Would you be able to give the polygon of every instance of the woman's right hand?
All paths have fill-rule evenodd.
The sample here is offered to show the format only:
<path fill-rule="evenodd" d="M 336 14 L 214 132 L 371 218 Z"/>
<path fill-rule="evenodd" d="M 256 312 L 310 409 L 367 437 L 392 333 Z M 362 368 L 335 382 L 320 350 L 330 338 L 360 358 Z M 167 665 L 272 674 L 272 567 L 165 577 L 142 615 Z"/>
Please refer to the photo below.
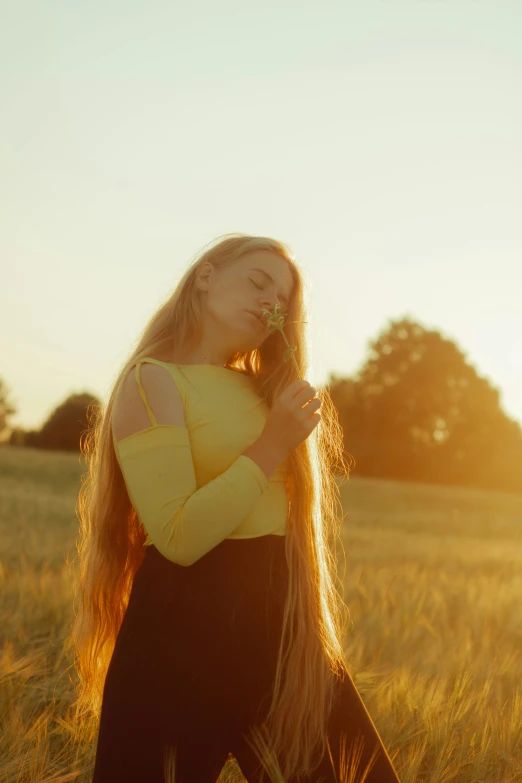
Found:
<path fill-rule="evenodd" d="M 275 400 L 269 411 L 265 424 L 262 435 L 278 449 L 288 453 L 298 446 L 308 437 L 318 424 L 321 418 L 320 412 L 316 412 L 321 405 L 321 401 L 316 397 L 317 391 L 307 380 L 299 379 L 292 382 Z"/>

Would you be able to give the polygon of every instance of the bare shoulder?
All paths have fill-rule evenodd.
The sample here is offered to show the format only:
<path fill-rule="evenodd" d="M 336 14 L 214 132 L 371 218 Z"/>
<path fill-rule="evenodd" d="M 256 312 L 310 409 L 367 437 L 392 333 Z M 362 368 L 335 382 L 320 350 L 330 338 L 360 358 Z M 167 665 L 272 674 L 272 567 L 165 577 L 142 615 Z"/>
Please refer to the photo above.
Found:
<path fill-rule="evenodd" d="M 139 368 L 139 377 L 145 396 L 158 424 L 170 424 L 186 427 L 183 403 L 177 385 L 172 375 L 167 368 L 151 363 L 142 363 Z M 139 390 L 135 375 L 135 366 L 133 366 L 122 381 L 112 412 L 112 426 L 115 438 L 119 440 L 143 429 L 149 428 L 153 425 Z"/>

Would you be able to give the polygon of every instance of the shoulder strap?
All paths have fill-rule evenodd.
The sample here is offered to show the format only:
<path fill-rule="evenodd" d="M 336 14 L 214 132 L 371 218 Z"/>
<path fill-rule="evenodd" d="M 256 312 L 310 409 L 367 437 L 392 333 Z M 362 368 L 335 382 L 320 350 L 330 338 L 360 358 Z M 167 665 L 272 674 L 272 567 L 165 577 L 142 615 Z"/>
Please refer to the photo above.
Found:
<path fill-rule="evenodd" d="M 142 359 L 137 362 L 135 366 L 135 377 L 140 395 L 145 405 L 148 414 L 151 421 L 153 425 L 157 425 L 157 421 L 147 399 L 147 398 L 139 377 L 140 367 L 143 362 L 150 362 L 150 360 Z"/>

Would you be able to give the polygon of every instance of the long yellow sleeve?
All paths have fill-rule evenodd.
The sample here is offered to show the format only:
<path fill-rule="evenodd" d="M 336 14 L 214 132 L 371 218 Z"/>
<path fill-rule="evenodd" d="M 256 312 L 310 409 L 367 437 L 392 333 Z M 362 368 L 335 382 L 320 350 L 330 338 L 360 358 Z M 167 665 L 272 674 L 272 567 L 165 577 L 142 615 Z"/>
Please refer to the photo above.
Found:
<path fill-rule="evenodd" d="M 192 564 L 232 533 L 252 510 L 268 486 L 268 479 L 258 464 L 243 453 L 222 473 L 201 488 L 197 487 L 188 429 L 179 425 L 158 424 L 135 433 L 114 444 L 131 503 L 151 541 L 162 555 L 179 565 L 188 566 Z"/>

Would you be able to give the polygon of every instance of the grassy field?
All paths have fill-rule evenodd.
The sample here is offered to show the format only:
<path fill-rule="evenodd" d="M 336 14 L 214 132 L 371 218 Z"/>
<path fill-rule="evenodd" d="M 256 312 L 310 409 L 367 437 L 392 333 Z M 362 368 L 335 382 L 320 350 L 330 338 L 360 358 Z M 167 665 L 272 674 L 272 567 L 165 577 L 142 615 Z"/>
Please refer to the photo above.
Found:
<path fill-rule="evenodd" d="M 514 783 L 522 779 L 522 496 L 482 491 L 357 478 L 355 474 L 342 488 L 346 561 L 342 566 L 351 623 L 345 646 L 350 672 L 403 782 L 448 783 Z M 63 645 L 72 616 L 70 565 L 75 553 L 77 523 L 74 512 L 81 467 L 78 455 L 0 448 L 0 783 L 90 781 L 94 747 L 81 743 L 68 713 L 75 676 Z M 243 780 L 231 760 L 219 780 Z"/>

